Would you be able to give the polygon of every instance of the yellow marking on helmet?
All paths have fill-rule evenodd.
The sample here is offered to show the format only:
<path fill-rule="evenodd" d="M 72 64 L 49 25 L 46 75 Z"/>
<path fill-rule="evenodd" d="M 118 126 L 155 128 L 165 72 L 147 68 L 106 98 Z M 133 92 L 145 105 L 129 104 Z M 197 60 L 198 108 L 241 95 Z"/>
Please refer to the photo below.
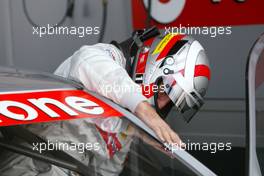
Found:
<path fill-rule="evenodd" d="M 160 53 L 165 47 L 174 36 L 178 34 L 174 34 L 170 33 L 168 34 L 160 41 L 158 45 L 155 49 L 152 54 L 153 55 Z"/>

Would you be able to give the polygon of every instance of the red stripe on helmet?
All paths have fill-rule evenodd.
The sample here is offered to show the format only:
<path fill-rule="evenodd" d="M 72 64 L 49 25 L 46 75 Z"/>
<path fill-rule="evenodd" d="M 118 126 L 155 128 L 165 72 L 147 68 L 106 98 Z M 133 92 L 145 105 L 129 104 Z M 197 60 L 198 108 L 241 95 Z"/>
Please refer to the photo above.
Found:
<path fill-rule="evenodd" d="M 195 66 L 194 77 L 196 77 L 203 76 L 207 78 L 209 81 L 211 78 L 210 68 L 206 65 L 197 65 Z M 176 80 L 174 80 L 171 86 L 175 86 L 177 84 Z M 183 69 L 179 71 L 184 77 L 184 69 Z"/>
<path fill-rule="evenodd" d="M 202 76 L 207 77 L 208 80 L 210 80 L 211 76 L 210 72 L 210 68 L 206 65 L 197 65 L 195 66 L 194 77 L 197 77 Z M 179 71 L 184 77 L 184 69 L 183 69 Z"/>
<path fill-rule="evenodd" d="M 202 76 L 207 77 L 208 80 L 212 79 L 211 78 L 210 68 L 206 65 L 196 65 L 195 68 L 194 77 Z"/>
<path fill-rule="evenodd" d="M 161 52 L 156 60 L 157 61 L 167 56 L 168 53 L 175 43 L 183 38 L 185 35 L 182 35 L 178 34 L 174 36 L 172 37 L 174 38 L 172 38 Z"/>
<path fill-rule="evenodd" d="M 142 51 L 139 55 L 139 58 L 137 62 L 136 71 L 136 73 L 140 73 L 144 74 L 145 72 L 146 65 L 148 57 L 149 51 L 148 52 L 142 53 Z M 155 38 L 152 38 L 148 39 L 148 40 L 144 42 L 144 46 L 149 47 L 151 46 Z"/>

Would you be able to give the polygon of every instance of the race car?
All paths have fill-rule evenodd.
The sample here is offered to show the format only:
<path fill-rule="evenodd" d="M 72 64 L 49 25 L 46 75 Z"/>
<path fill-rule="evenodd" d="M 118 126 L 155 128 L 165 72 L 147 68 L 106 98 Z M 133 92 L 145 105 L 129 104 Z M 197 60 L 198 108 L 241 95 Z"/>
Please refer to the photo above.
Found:
<path fill-rule="evenodd" d="M 174 175 L 189 176 L 189 175 L 212 176 L 217 175 L 185 150 L 178 150 L 161 142 L 152 130 L 144 124 L 141 120 L 131 113 L 108 99 L 105 98 L 85 89 L 81 84 L 50 74 L 30 71 L 20 70 L 14 68 L 0 67 L 0 154 L 7 150 L 67 169 L 79 173 L 80 175 L 87 176 L 91 172 L 88 167 L 81 162 L 71 156 L 67 151 L 57 150 L 43 151 L 42 153 L 33 150 L 30 146 L 37 142 L 48 143 L 44 139 L 24 128 L 24 125 L 69 120 L 88 118 L 105 118 L 115 116 L 128 119 L 135 128 L 141 132 L 148 139 L 140 142 L 136 139 L 133 143 L 122 175 Z M 246 93 L 247 115 L 246 175 L 251 176 L 257 175 L 261 176 L 264 171 L 263 144 L 263 94 L 264 46 L 264 35 L 262 35 L 253 46 L 249 55 L 246 73 Z M 23 145 L 16 143 L 11 139 L 18 138 L 29 145 Z M 50 103 L 54 106 L 40 106 L 46 103 Z M 85 102 L 85 111 L 80 103 Z M 163 157 L 154 157 L 158 155 Z"/>
<path fill-rule="evenodd" d="M 16 137 L 26 142 L 31 145 L 36 142 L 48 143 L 45 140 L 26 129 L 24 125 L 57 121 L 70 120 L 86 118 L 104 118 L 113 116 L 117 116 L 128 119 L 137 129 L 144 132 L 151 146 L 163 146 L 157 152 L 173 163 L 180 166 L 183 171 L 178 171 L 184 175 L 206 175 L 215 176 L 213 172 L 187 152 L 183 150 L 177 150 L 170 146 L 162 143 L 151 129 L 145 125 L 142 121 L 130 112 L 111 101 L 90 91 L 86 90 L 83 86 L 78 83 L 70 81 L 54 75 L 46 73 L 41 73 L 11 68 L 1 67 L 0 70 L 0 132 L 1 130 L 0 146 L 1 150 L 8 150 L 42 161 L 64 168 L 74 171 L 84 176 L 89 175 L 89 169 L 84 164 L 72 157 L 65 151 L 45 151 L 40 153 L 29 147 L 13 142 L 12 138 Z M 129 165 L 129 162 L 134 162 L 142 159 L 154 169 L 156 165 L 160 165 L 159 161 L 148 161 L 140 156 L 137 150 L 133 150 L 133 146 L 129 155 L 129 160 L 125 167 L 133 166 L 135 163 Z M 86 110 L 82 110 L 82 106 L 77 102 L 86 102 L 85 106 Z M 45 104 L 52 104 L 52 106 L 41 106 Z M 135 142 L 135 146 L 141 144 Z M 139 173 L 144 171 L 138 170 Z M 156 175 L 150 173 L 148 175 Z"/>

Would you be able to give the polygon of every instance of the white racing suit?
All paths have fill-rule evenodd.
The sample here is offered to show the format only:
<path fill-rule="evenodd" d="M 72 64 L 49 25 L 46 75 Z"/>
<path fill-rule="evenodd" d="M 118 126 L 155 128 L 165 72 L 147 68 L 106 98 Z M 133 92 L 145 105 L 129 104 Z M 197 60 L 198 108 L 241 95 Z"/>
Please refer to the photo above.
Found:
<path fill-rule="evenodd" d="M 132 136 L 126 135 L 129 128 L 129 123 L 126 119 L 117 117 L 113 117 L 105 119 L 82 119 L 66 121 L 48 123 L 29 125 L 26 126 L 29 130 L 41 137 L 52 142 L 75 143 L 99 143 L 99 150 L 90 150 L 83 153 L 76 150 L 65 151 L 75 158 L 87 165 L 91 168 L 91 175 L 97 175 L 112 176 L 117 175 L 121 172 L 132 140 Z M 133 112 L 138 104 L 146 99 L 142 94 L 140 86 L 133 82 L 125 70 L 126 61 L 122 53 L 114 45 L 100 43 L 92 46 L 83 46 L 57 68 L 55 74 L 66 78 L 80 82 L 89 90 L 93 91 L 110 99 Z M 6 152 L 1 154 L 0 171 L 0 176 L 33 176 L 37 175 L 42 176 L 62 176 L 71 175 L 70 171 L 29 158 L 21 155 Z"/>

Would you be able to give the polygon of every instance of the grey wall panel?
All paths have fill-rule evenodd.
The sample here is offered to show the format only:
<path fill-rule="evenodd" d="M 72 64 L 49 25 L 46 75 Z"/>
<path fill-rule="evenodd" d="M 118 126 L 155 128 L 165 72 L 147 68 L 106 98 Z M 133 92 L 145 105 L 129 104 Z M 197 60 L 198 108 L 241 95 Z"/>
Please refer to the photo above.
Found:
<path fill-rule="evenodd" d="M 245 146 L 245 113 L 244 104 L 245 104 L 243 100 L 207 100 L 206 103 L 200 112 L 198 112 L 194 118 L 188 123 L 187 123 L 182 119 L 171 114 L 167 120 L 171 127 L 181 135 L 185 141 L 189 140 L 195 142 L 207 142 L 205 141 L 214 142 L 222 142 L 226 143 L 231 142 L 233 146 Z"/>
<path fill-rule="evenodd" d="M 12 0 L 12 21 L 14 29 L 14 50 L 15 64 L 16 66 L 30 69 L 47 71 L 51 72 L 65 59 L 73 54 L 73 52 L 83 45 L 96 43 L 98 39 L 98 35 L 90 35 L 82 38 L 72 35 L 59 35 L 45 36 L 41 38 L 36 35 L 32 35 L 33 31 L 32 26 L 30 26 L 24 15 L 22 7 L 22 0 Z M 124 2 L 121 0 L 109 1 L 108 17 L 105 41 L 109 42 L 113 38 L 118 40 L 122 40 L 130 33 L 131 27 L 129 27 L 126 13 L 128 12 L 127 8 L 129 8 L 128 2 Z M 38 0 L 27 0 L 28 10 L 33 20 L 41 24 L 54 23 L 60 19 L 65 10 L 66 0 L 60 0 L 54 1 L 50 0 L 46 1 Z M 75 6 L 75 11 L 73 19 L 67 19 L 65 26 L 69 25 L 78 26 L 90 26 L 92 27 L 101 25 L 102 11 L 101 1 L 87 0 L 77 0 Z M 86 11 L 88 16 L 84 16 L 84 4 L 87 7 Z"/>
<path fill-rule="evenodd" d="M 206 97 L 220 97 L 239 98 L 244 97 L 245 91 L 244 89 L 245 85 L 244 81 L 245 79 L 245 73 L 247 57 L 250 49 L 255 41 L 264 31 L 264 25 L 258 25 L 250 26 L 242 26 L 232 27 L 232 35 L 224 35 L 213 38 L 205 35 L 201 36 L 195 36 L 204 46 L 207 52 L 208 56 L 210 60 L 212 71 L 212 79 L 210 83 L 209 91 Z"/>
<path fill-rule="evenodd" d="M 5 42 L 3 37 L 4 37 L 3 33 L 4 33 L 3 27 L 4 25 L 4 21 L 3 17 L 4 19 L 3 9 L 4 5 L 3 7 L 3 1 L 0 1 L 0 65 L 3 65 L 1 66 L 5 65 L 5 61 L 4 46 Z"/>

